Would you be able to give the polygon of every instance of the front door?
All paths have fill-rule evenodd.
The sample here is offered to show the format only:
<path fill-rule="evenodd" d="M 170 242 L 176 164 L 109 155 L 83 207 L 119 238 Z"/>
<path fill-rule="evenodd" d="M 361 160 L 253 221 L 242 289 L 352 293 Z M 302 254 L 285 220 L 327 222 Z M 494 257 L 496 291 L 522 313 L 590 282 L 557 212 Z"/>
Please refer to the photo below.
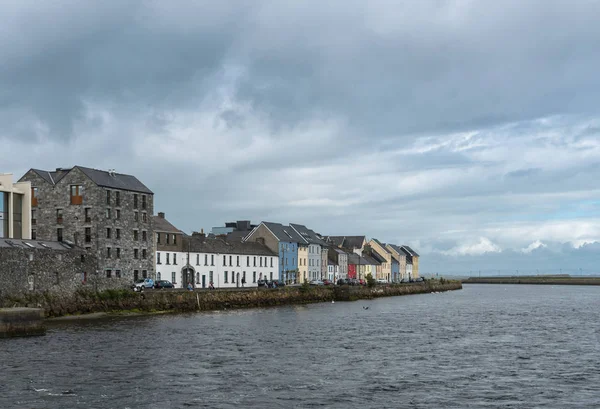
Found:
<path fill-rule="evenodd" d="M 202 288 L 206 288 L 206 275 L 202 275 Z"/>

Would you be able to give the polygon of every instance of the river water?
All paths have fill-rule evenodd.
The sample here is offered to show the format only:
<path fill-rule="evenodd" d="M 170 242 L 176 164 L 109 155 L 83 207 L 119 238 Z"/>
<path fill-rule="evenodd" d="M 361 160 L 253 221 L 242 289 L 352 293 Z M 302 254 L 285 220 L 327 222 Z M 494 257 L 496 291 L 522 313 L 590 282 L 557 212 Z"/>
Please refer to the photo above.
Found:
<path fill-rule="evenodd" d="M 179 315 L 119 318 L 52 324 L 46 337 L 0 340 L 0 408 L 158 408 L 348 408 L 600 408 L 600 287 L 568 286 L 466 285 L 463 291 L 387 298 L 369 301 Z"/>

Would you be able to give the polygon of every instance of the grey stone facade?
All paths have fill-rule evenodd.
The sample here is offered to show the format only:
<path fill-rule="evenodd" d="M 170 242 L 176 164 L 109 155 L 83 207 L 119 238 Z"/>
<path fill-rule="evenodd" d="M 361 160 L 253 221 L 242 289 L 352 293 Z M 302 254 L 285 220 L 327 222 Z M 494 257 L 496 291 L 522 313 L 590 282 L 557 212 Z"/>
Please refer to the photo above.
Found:
<path fill-rule="evenodd" d="M 130 282 L 137 278 L 154 277 L 154 256 L 155 252 L 153 224 L 153 193 L 132 176 L 106 172 L 77 166 L 69 169 L 58 169 L 52 172 L 31 169 L 19 180 L 31 182 L 33 194 L 32 201 L 32 239 L 45 240 L 65 240 L 83 247 L 93 254 L 97 262 L 95 274 L 109 278 L 124 279 Z"/>
<path fill-rule="evenodd" d="M 37 292 L 60 294 L 72 294 L 78 289 L 86 288 L 96 290 L 101 290 L 109 288 L 125 287 L 130 283 L 124 279 L 110 279 L 96 273 L 97 259 L 91 254 L 81 247 L 71 246 L 57 242 L 8 239 L 0 239 L 0 283 L 0 299 L 4 299 Z"/>

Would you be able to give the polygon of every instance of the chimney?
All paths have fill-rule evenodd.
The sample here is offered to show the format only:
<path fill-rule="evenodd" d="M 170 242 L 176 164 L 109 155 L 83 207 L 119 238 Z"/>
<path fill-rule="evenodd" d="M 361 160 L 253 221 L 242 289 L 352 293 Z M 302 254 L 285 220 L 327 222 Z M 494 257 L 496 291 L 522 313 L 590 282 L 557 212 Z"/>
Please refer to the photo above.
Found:
<path fill-rule="evenodd" d="M 164 219 L 165 217 L 165 213 L 163 212 L 159 212 L 158 215 L 158 217 Z"/>

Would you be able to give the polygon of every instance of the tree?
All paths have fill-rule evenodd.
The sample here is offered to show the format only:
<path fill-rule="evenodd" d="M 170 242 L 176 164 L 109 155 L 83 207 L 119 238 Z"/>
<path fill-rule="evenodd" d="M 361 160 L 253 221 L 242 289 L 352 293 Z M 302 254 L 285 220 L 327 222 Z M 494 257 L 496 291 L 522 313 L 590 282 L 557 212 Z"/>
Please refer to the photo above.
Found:
<path fill-rule="evenodd" d="M 376 281 L 373 277 L 371 273 L 369 273 L 366 275 L 366 279 L 368 287 L 373 287 L 376 285 Z"/>

